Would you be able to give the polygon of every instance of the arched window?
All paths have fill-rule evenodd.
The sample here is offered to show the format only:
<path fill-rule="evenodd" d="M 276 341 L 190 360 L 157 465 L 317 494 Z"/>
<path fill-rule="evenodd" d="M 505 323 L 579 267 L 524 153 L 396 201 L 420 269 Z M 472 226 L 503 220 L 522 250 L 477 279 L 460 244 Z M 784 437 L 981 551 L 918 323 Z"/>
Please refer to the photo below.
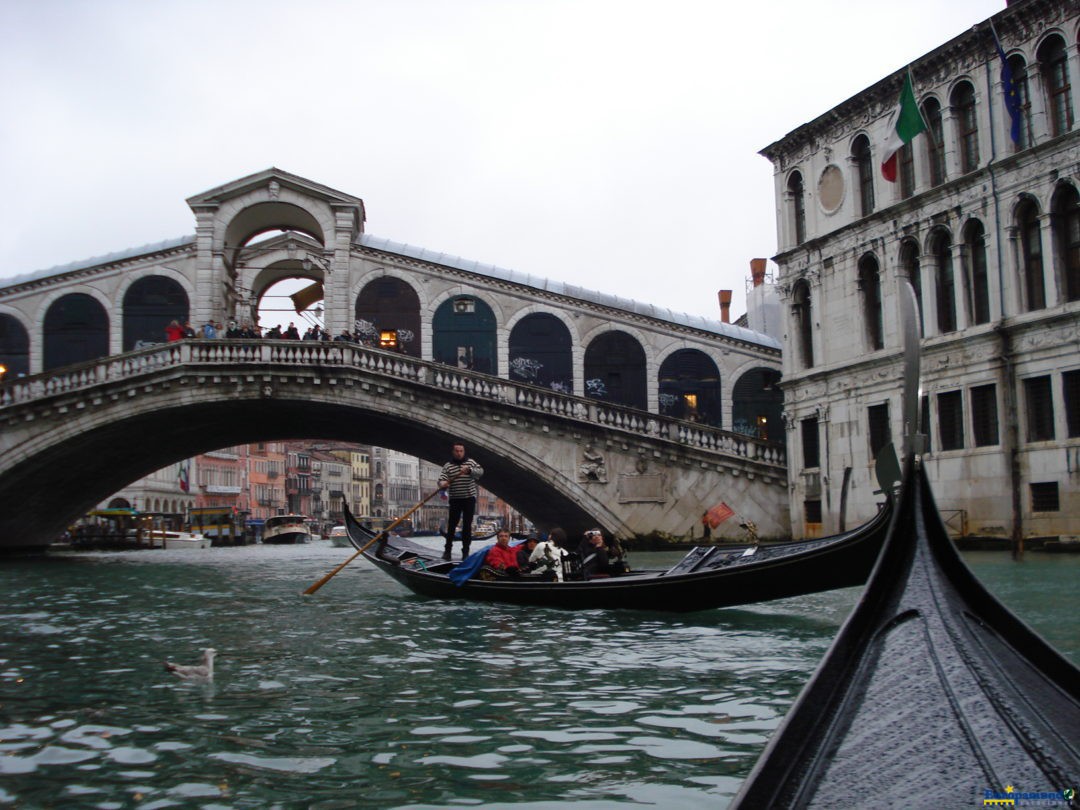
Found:
<path fill-rule="evenodd" d="M 975 91 L 971 84 L 965 81 L 960 83 L 955 89 L 952 95 L 952 104 L 956 117 L 960 164 L 961 172 L 966 173 L 973 171 L 978 168 L 979 162 L 978 124 Z"/>
<path fill-rule="evenodd" d="M 989 288 L 985 242 L 985 228 L 979 220 L 972 220 L 965 226 L 964 239 L 968 262 L 969 286 L 971 293 L 971 314 L 974 325 L 988 323 L 990 319 Z"/>
<path fill-rule="evenodd" d="M 940 232 L 934 239 L 932 251 L 936 259 L 937 266 L 935 284 L 935 290 L 937 310 L 937 325 L 939 333 L 948 333 L 956 330 L 957 324 L 955 304 L 955 281 L 952 260 L 951 240 L 947 232 Z"/>
<path fill-rule="evenodd" d="M 189 300 L 182 286 L 175 280 L 159 276 L 149 276 L 136 281 L 126 290 L 123 301 L 122 330 L 122 346 L 124 351 L 130 351 L 142 343 L 165 343 L 164 329 L 173 319 L 182 325 L 189 320 Z"/>
<path fill-rule="evenodd" d="M 928 128 L 928 136 L 924 139 L 926 146 L 930 180 L 932 186 L 941 185 L 946 180 L 943 123 L 940 103 L 935 98 L 928 98 L 923 106 L 923 115 Z"/>
<path fill-rule="evenodd" d="M 397 350 L 412 357 L 420 358 L 420 307 L 418 295 L 410 285 L 397 278 L 386 276 L 374 280 L 365 285 L 356 299 L 355 308 L 355 330 L 365 340 L 376 346 L 383 332 L 393 332 Z"/>
<path fill-rule="evenodd" d="M 871 255 L 866 255 L 860 261 L 858 267 L 858 285 L 862 298 L 863 316 L 866 333 L 867 345 L 872 350 L 878 350 L 884 348 L 881 293 L 881 287 L 878 261 Z"/>
<path fill-rule="evenodd" d="M 792 315 L 797 343 L 797 355 L 801 361 L 802 367 L 806 369 L 812 368 L 814 363 L 811 296 L 809 284 L 804 280 L 800 280 L 795 284 L 792 294 L 793 298 Z"/>
<path fill-rule="evenodd" d="M 800 172 L 796 171 L 790 175 L 788 182 L 788 191 L 790 200 L 793 232 L 796 245 L 804 242 L 806 237 L 805 230 L 805 206 L 803 177 Z"/>
<path fill-rule="evenodd" d="M 522 318 L 512 329 L 509 341 L 509 379 L 515 380 L 566 393 L 573 393 L 572 342 L 569 330 L 560 319 L 550 313 L 533 313 Z"/>
<path fill-rule="evenodd" d="M 659 372 L 659 398 L 660 414 L 700 422 L 717 427 L 722 427 L 720 374 L 716 364 L 708 355 L 698 349 L 681 349 L 668 356 L 661 365 Z"/>
<path fill-rule="evenodd" d="M 732 431 L 772 442 L 783 442 L 785 438 L 782 422 L 783 393 L 778 384 L 782 376 L 778 370 L 766 368 L 754 368 L 740 376 L 732 389 Z"/>
<path fill-rule="evenodd" d="M 904 239 L 900 249 L 900 263 L 902 270 L 912 285 L 918 306 L 918 311 L 920 327 L 924 329 L 923 312 L 923 301 L 921 281 L 920 254 L 918 243 L 913 239 Z"/>
<path fill-rule="evenodd" d="M 1042 67 L 1044 85 L 1047 97 L 1047 113 L 1050 123 L 1050 135 L 1057 136 L 1066 133 L 1073 127 L 1073 113 L 1071 97 L 1071 86 L 1068 69 L 1067 54 L 1064 40 L 1058 36 L 1051 36 L 1043 43 L 1037 54 L 1037 60 Z"/>
<path fill-rule="evenodd" d="M 870 145 L 868 138 L 864 135 L 859 135 L 855 140 L 852 147 L 852 158 L 855 165 L 857 182 L 859 190 L 860 208 L 860 216 L 867 216 L 874 211 L 875 205 L 873 179 L 874 175 Z"/>
<path fill-rule="evenodd" d="M 899 171 L 899 190 L 901 199 L 906 199 L 914 195 L 915 181 L 914 150 L 911 143 L 907 143 L 902 146 L 898 153 Z"/>
<path fill-rule="evenodd" d="M 1026 311 L 1032 311 L 1044 309 L 1046 305 L 1041 239 L 1041 230 L 1037 208 L 1031 200 L 1025 200 L 1019 207 L 1017 213 L 1017 224 L 1020 247 L 1021 272 Z"/>
<path fill-rule="evenodd" d="M 493 311 L 487 303 L 473 296 L 461 295 L 448 300 L 438 307 L 432 321 L 433 339 L 433 359 L 437 362 L 489 374 L 496 374 L 496 322 Z"/>
<path fill-rule="evenodd" d="M 585 352 L 584 366 L 586 397 L 603 400 L 645 410 L 647 406 L 646 356 L 643 348 L 634 337 L 622 331 L 610 331 L 600 335 L 591 341 Z"/>
<path fill-rule="evenodd" d="M 6 372 L 0 374 L 0 378 L 12 379 L 20 375 L 26 375 L 30 373 L 29 362 L 29 337 L 27 331 L 17 319 L 10 315 L 0 314 L 0 364 L 6 368 Z"/>
<path fill-rule="evenodd" d="M 1026 149 L 1033 144 L 1031 117 L 1031 110 L 1027 66 L 1023 57 L 1015 54 L 1007 60 L 1011 72 L 1013 87 L 1015 92 L 1020 115 L 1018 127 L 1018 140 L 1014 146 L 1018 150 Z M 1006 115 L 1006 121 L 1011 127 L 1011 119 Z"/>
<path fill-rule="evenodd" d="M 1052 211 L 1052 227 L 1054 235 L 1057 265 L 1060 269 L 1062 288 L 1065 300 L 1070 302 L 1080 300 L 1080 195 L 1072 185 L 1064 185 L 1058 189 L 1053 198 Z"/>
<path fill-rule="evenodd" d="M 56 368 L 108 356 L 109 320 L 106 311 L 98 301 L 89 295 L 81 293 L 71 293 L 56 300 L 49 307 L 46 313 L 43 326 L 43 370 L 47 371 Z"/>

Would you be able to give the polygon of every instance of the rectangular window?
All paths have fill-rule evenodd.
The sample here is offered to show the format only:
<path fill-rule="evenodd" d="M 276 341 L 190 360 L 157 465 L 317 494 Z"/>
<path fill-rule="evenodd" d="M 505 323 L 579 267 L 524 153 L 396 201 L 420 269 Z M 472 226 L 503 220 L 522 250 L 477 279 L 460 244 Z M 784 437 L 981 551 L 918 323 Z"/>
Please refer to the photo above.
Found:
<path fill-rule="evenodd" d="M 942 451 L 960 449 L 964 448 L 963 408 L 962 391 L 952 391 L 939 394 L 937 400 L 940 439 Z"/>
<path fill-rule="evenodd" d="M 819 437 L 818 418 L 807 418 L 800 421 L 801 429 L 803 453 L 803 468 L 820 468 Z"/>
<path fill-rule="evenodd" d="M 996 385 L 989 384 L 971 388 L 970 395 L 974 443 L 976 447 L 999 445 L 998 413 L 996 395 Z"/>
<path fill-rule="evenodd" d="M 889 407 L 887 402 L 868 407 L 868 429 L 871 458 L 876 458 L 878 454 L 891 440 L 891 435 L 889 423 Z"/>
<path fill-rule="evenodd" d="M 1062 374 L 1063 382 L 1067 429 L 1069 438 L 1075 438 L 1080 437 L 1080 371 L 1069 371 Z"/>
<path fill-rule="evenodd" d="M 1031 501 L 1032 512 L 1056 512 L 1060 510 L 1059 502 L 1058 483 L 1054 482 L 1030 483 Z"/>
<path fill-rule="evenodd" d="M 1051 380 L 1049 376 L 1024 379 L 1025 398 L 1027 421 L 1027 441 L 1032 442 L 1053 440 L 1055 436 Z"/>
<path fill-rule="evenodd" d="M 820 524 L 822 520 L 821 500 L 806 500 L 804 503 L 804 514 L 806 523 L 813 523 Z"/>

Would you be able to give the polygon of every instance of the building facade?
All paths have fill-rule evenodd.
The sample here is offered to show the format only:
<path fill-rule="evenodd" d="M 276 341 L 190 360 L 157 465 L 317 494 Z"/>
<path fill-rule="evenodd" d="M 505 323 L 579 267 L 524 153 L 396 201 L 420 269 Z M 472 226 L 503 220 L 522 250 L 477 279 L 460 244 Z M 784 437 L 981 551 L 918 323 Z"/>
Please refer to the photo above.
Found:
<path fill-rule="evenodd" d="M 870 517 L 875 508 L 874 458 L 889 441 L 902 445 L 901 332 L 897 304 L 902 282 L 911 282 L 920 305 L 922 325 L 922 429 L 930 442 L 924 459 L 940 507 L 954 533 L 1016 539 L 1080 534 L 1080 149 L 1075 118 L 1078 100 L 1080 9 L 1075 3 L 1020 0 L 762 150 L 774 166 L 780 292 L 785 322 L 783 371 L 792 527 L 797 537 L 828 533 Z M 880 165 L 904 78 L 910 72 L 916 101 L 928 129 L 899 151 L 894 182 L 886 182 Z M 1004 80 L 995 29 L 1012 76 Z M 1017 103 L 1005 106 L 1009 89 Z"/>

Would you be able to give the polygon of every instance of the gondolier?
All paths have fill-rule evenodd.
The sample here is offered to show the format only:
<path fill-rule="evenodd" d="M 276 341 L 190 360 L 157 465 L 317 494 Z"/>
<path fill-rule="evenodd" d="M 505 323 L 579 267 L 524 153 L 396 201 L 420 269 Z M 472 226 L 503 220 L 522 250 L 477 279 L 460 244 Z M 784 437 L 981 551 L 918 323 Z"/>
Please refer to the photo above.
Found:
<path fill-rule="evenodd" d="M 452 445 L 452 458 L 442 468 L 438 484 L 440 489 L 448 492 L 449 504 L 443 559 L 449 561 L 459 519 L 461 522 L 462 558 L 468 556 L 477 494 L 477 481 L 483 476 L 483 468 L 474 460 L 467 457 L 464 444 L 459 442 Z"/>

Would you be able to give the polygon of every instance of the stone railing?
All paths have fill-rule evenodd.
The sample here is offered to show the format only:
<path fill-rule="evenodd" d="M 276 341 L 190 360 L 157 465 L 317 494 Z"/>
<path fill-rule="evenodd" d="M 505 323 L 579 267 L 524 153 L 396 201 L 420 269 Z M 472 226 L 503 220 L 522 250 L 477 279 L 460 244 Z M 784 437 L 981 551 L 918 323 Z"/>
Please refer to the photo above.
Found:
<path fill-rule="evenodd" d="M 245 365 L 260 365 L 267 371 L 291 371 L 306 368 L 355 370 L 427 386 L 437 389 L 636 434 L 676 442 L 683 445 L 779 467 L 786 463 L 783 446 L 739 434 L 604 402 L 566 394 L 356 344 L 341 342 L 218 339 L 214 340 L 188 340 L 162 344 L 62 369 L 0 383 L 0 410 L 10 407 L 129 378 L 134 382 L 145 375 L 163 369 L 188 366 L 193 369 L 220 366 L 223 371 Z"/>

